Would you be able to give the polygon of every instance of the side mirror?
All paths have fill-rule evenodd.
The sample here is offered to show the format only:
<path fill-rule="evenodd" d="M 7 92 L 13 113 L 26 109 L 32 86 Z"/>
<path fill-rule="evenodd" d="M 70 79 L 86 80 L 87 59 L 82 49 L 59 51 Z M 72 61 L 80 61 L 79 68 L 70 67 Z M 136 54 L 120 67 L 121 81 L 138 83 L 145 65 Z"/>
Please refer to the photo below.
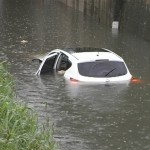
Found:
<path fill-rule="evenodd" d="M 33 62 L 38 62 L 39 64 L 42 63 L 42 60 L 37 58 L 32 59 Z"/>

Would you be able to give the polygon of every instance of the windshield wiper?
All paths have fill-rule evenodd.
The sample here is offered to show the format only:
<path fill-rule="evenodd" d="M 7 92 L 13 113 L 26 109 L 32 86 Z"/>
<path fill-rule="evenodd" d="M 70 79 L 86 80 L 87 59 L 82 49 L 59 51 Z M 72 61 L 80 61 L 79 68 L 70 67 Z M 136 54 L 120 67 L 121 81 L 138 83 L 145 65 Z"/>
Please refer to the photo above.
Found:
<path fill-rule="evenodd" d="M 109 74 L 115 70 L 117 69 L 115 68 L 114 68 L 108 72 L 105 76 L 105 77 L 109 75 Z"/>

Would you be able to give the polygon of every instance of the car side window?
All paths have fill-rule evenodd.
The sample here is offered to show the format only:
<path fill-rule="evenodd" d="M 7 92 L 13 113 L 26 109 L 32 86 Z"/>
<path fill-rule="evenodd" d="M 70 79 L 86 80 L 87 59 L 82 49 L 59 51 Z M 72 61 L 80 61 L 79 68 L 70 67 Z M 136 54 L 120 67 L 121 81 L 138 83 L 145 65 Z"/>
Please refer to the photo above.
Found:
<path fill-rule="evenodd" d="M 56 68 L 57 71 L 64 70 L 65 71 L 69 68 L 71 67 L 71 62 L 69 60 L 67 55 L 63 54 L 61 54 L 58 60 Z"/>

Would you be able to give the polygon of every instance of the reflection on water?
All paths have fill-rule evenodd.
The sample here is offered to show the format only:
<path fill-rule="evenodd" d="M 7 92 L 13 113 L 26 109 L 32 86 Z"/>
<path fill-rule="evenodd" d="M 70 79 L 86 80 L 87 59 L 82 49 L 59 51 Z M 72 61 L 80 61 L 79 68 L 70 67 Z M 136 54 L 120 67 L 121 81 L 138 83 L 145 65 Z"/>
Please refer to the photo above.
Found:
<path fill-rule="evenodd" d="M 91 95 L 91 98 L 88 99 L 91 99 L 91 103 L 93 98 L 96 99 L 102 98 L 105 102 L 105 98 L 107 99 L 111 99 L 111 97 L 115 97 L 119 94 L 120 96 L 123 91 L 124 94 L 124 92 L 128 87 L 129 86 L 128 83 L 120 84 L 97 84 L 83 83 L 70 81 L 66 80 L 66 87 L 67 93 L 68 93 L 70 97 L 86 97 L 86 95 Z M 93 94 L 94 96 L 94 97 L 92 96 Z"/>
<path fill-rule="evenodd" d="M 149 139 L 150 141 L 150 114 L 150 97 L 149 93 L 150 89 L 150 71 L 149 67 L 150 61 L 150 44 L 135 36 L 123 33 L 113 34 L 111 30 L 104 27 L 99 24 L 94 20 L 88 17 L 84 17 L 82 13 L 76 12 L 70 8 L 68 8 L 54 0 L 38 0 L 22 1 L 0 0 L 0 40 L 0 60 L 7 60 L 10 64 L 10 70 L 13 75 L 16 82 L 16 91 L 19 99 L 25 102 L 39 114 L 39 121 L 44 122 L 48 117 L 54 125 L 56 139 L 65 150 L 107 150 L 118 149 L 146 150 L 150 149 Z M 39 77 L 34 75 L 39 65 L 32 62 L 31 59 L 37 55 L 44 54 L 55 48 L 62 47 L 89 47 L 104 47 L 113 50 L 125 59 L 132 75 L 139 77 L 145 81 L 141 84 L 114 85 L 100 85 L 76 84 L 68 83 L 61 75 L 55 74 L 50 74 Z M 22 39 L 28 41 L 27 43 L 21 43 Z"/>
<path fill-rule="evenodd" d="M 114 21 L 118 21 L 119 23 L 119 27 L 122 31 L 126 32 L 130 32 L 141 37 L 150 41 L 150 36 L 149 38 L 150 30 L 150 0 L 135 0 L 137 1 L 129 0 L 86 0 L 82 1 L 76 0 L 58 0 L 61 2 L 68 6 L 69 6 L 77 10 L 78 11 L 83 11 L 85 16 L 88 15 L 96 19 L 99 23 L 104 24 L 110 27 L 112 26 L 112 22 Z"/>

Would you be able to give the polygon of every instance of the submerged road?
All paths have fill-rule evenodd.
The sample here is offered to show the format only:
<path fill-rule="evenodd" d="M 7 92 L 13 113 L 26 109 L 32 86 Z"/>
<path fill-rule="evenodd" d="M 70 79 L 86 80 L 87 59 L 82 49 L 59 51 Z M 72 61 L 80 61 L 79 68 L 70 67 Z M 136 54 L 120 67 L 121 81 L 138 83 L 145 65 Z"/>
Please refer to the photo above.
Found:
<path fill-rule="evenodd" d="M 93 19 L 73 10 L 54 0 L 30 0 L 22 1 L 0 0 L 0 57 L 1 61 L 6 60 L 10 63 L 9 68 L 15 79 L 16 83 L 16 92 L 19 99 L 27 104 L 38 113 L 40 122 L 45 122 L 49 118 L 51 124 L 54 124 L 54 135 L 63 150 L 121 150 L 127 149 L 138 150 L 150 150 L 150 92 L 150 42 L 145 41 L 141 38 L 129 33 L 124 33 L 112 31 L 111 29 L 103 26 Z M 112 50 L 124 58 L 132 75 L 142 79 L 144 83 L 138 84 L 108 85 L 87 85 L 67 83 L 61 75 L 47 75 L 39 77 L 34 76 L 38 66 L 31 61 L 35 56 L 44 54 L 55 48 L 72 47 L 89 47 L 104 47 Z"/>

